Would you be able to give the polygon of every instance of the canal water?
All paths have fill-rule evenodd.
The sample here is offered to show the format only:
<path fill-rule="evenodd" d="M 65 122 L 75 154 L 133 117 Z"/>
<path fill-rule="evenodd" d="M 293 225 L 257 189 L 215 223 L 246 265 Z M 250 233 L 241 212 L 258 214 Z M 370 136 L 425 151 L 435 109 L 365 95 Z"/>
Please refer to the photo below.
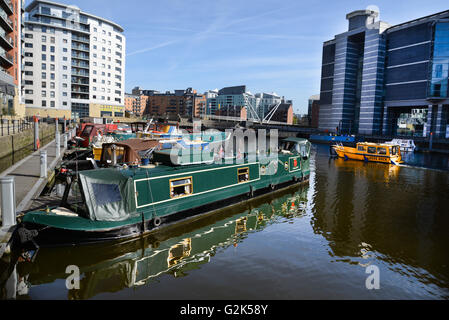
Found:
<path fill-rule="evenodd" d="M 329 159 L 329 146 L 314 145 L 311 166 L 312 170 L 309 183 L 272 194 L 264 198 L 223 210 L 197 220 L 177 224 L 143 238 L 123 243 L 82 247 L 40 249 L 30 261 L 21 256 L 16 263 L 0 262 L 0 298 L 13 297 L 17 299 L 449 299 L 449 182 L 448 159 L 417 154 L 410 157 L 408 165 L 400 166 Z M 71 265 L 80 267 L 80 289 L 66 289 L 66 268 Z M 378 276 L 378 288 L 371 289 L 374 276 Z"/>

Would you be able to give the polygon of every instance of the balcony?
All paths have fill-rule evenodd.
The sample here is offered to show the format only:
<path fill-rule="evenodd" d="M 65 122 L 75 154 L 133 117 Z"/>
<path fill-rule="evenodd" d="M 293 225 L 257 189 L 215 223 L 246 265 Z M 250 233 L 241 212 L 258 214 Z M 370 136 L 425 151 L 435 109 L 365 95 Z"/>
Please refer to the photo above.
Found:
<path fill-rule="evenodd" d="M 72 70 L 72 71 L 71 75 L 74 76 L 85 77 L 89 77 L 89 73 L 76 71 Z"/>
<path fill-rule="evenodd" d="M 85 94 L 89 94 L 89 90 L 85 89 L 72 87 L 71 91 L 72 93 Z"/>
<path fill-rule="evenodd" d="M 0 5 L 8 15 L 12 15 L 14 12 L 13 13 L 13 8 L 10 0 L 0 0 Z"/>
<path fill-rule="evenodd" d="M 72 43 L 72 49 L 80 51 L 89 52 L 89 46 L 81 45 L 79 45 Z"/>
<path fill-rule="evenodd" d="M 88 100 L 89 98 L 89 94 L 87 93 L 72 93 L 71 96 L 72 99 L 81 99 Z"/>
<path fill-rule="evenodd" d="M 72 58 L 87 60 L 87 61 L 89 60 L 89 56 L 88 55 L 84 55 L 72 53 Z"/>
<path fill-rule="evenodd" d="M 89 43 L 89 38 L 86 38 L 75 36 L 72 35 L 72 41 L 81 42 L 89 44 L 90 42 Z"/>
<path fill-rule="evenodd" d="M 87 69 L 89 69 L 89 64 L 87 63 L 79 63 L 75 61 L 72 61 L 72 67 L 82 68 Z"/>
<path fill-rule="evenodd" d="M 4 49 L 0 49 L 0 66 L 7 69 L 8 68 L 10 68 L 14 63 L 13 56 L 9 55 Z"/>
<path fill-rule="evenodd" d="M 7 51 L 13 49 L 14 45 L 13 39 L 5 34 L 7 33 L 0 29 L 0 45 Z M 0 0 L 1 1 L 3 0 Z"/>
<path fill-rule="evenodd" d="M 7 33 L 8 31 L 8 33 L 13 31 L 13 23 L 9 18 L 7 14 L 6 14 L 4 10 L 0 9 L 0 24 Z M 1 1 L 3 0 L 0 0 Z"/>
<path fill-rule="evenodd" d="M 72 78 L 71 84 L 74 84 L 80 86 L 89 86 L 89 82 L 88 81 L 86 82 L 80 81 L 76 78 Z"/>

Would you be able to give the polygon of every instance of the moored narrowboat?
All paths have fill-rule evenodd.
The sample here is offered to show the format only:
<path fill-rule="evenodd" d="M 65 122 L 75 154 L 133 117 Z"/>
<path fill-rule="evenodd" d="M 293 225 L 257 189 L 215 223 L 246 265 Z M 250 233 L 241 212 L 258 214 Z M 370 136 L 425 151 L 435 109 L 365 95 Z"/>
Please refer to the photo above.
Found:
<path fill-rule="evenodd" d="M 358 160 L 368 162 L 377 162 L 393 164 L 397 165 L 403 163 L 401 155 L 400 147 L 398 145 L 386 144 L 382 144 L 366 142 L 357 143 L 355 148 L 353 147 L 344 146 L 340 144 L 334 145 L 331 147 L 333 151 L 335 151 L 338 156 L 347 160 Z"/>
<path fill-rule="evenodd" d="M 310 171 L 309 166 L 311 145 L 307 140 L 298 138 L 288 138 L 283 141 L 278 152 L 272 154 L 266 159 L 253 158 L 250 154 L 243 158 L 223 159 L 218 164 L 213 150 L 201 150 L 199 154 L 194 151 L 183 154 L 177 154 L 167 150 L 155 151 L 154 158 L 157 163 L 150 168 L 135 167 L 121 168 L 110 168 L 82 171 L 68 179 L 61 206 L 41 211 L 32 211 L 23 216 L 16 231 L 16 239 L 24 244 L 30 241 L 43 246 L 67 245 L 99 242 L 139 236 L 169 222 L 190 217 L 266 194 L 272 191 L 308 180 Z"/>

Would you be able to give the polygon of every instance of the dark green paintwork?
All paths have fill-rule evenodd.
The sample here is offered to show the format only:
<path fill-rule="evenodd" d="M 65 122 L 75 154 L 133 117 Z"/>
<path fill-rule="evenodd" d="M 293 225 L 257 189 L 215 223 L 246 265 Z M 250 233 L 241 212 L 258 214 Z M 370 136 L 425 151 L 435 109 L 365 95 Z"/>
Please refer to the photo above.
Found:
<path fill-rule="evenodd" d="M 271 166 L 278 169 L 271 175 L 261 175 L 260 168 L 265 165 L 258 162 L 238 163 L 224 164 L 205 164 L 182 166 L 169 166 L 161 165 L 150 169 L 138 168 L 122 170 L 122 175 L 132 177 L 136 194 L 134 198 L 125 200 L 135 202 L 136 211 L 128 219 L 120 221 L 95 221 L 80 217 L 61 216 L 51 213 L 46 213 L 41 211 L 28 213 L 23 219 L 24 222 L 31 222 L 66 229 L 96 231 L 138 223 L 142 220 L 142 212 L 146 221 L 157 216 L 164 216 L 205 205 L 250 192 L 251 188 L 255 190 L 289 181 L 295 177 L 300 178 L 309 175 L 309 158 L 302 158 L 298 153 L 293 154 L 278 154 L 278 160 L 272 160 Z M 193 177 L 193 195 L 171 199 L 169 194 L 170 190 L 169 182 L 172 178 Z M 249 167 L 249 181 L 242 183 L 237 182 L 237 169 Z M 310 145 L 304 138 L 291 141 L 300 144 L 307 143 L 310 152 Z M 97 169 L 101 170 L 118 170 L 116 169 Z"/>

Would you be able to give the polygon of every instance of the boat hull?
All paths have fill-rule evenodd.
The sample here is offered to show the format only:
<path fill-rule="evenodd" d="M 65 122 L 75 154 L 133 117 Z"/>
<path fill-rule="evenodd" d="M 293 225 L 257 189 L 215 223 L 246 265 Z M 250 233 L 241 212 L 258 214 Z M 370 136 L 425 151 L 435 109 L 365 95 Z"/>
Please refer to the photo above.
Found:
<path fill-rule="evenodd" d="M 29 222 L 22 222 L 16 230 L 14 236 L 16 244 L 27 247 L 33 245 L 48 247 L 81 245 L 126 239 L 141 236 L 166 226 L 172 223 L 206 214 L 210 214 L 214 211 L 235 205 L 246 201 L 250 201 L 261 197 L 267 194 L 278 191 L 296 184 L 308 183 L 309 175 L 300 177 L 294 176 L 289 180 L 275 184 L 271 184 L 263 188 L 258 189 L 253 192 L 246 192 L 238 195 L 177 212 L 172 214 L 160 217 L 161 222 L 157 227 L 154 223 L 154 219 L 145 219 L 143 214 L 141 221 L 123 225 L 114 228 L 91 230 L 76 230 L 45 225 Z"/>

